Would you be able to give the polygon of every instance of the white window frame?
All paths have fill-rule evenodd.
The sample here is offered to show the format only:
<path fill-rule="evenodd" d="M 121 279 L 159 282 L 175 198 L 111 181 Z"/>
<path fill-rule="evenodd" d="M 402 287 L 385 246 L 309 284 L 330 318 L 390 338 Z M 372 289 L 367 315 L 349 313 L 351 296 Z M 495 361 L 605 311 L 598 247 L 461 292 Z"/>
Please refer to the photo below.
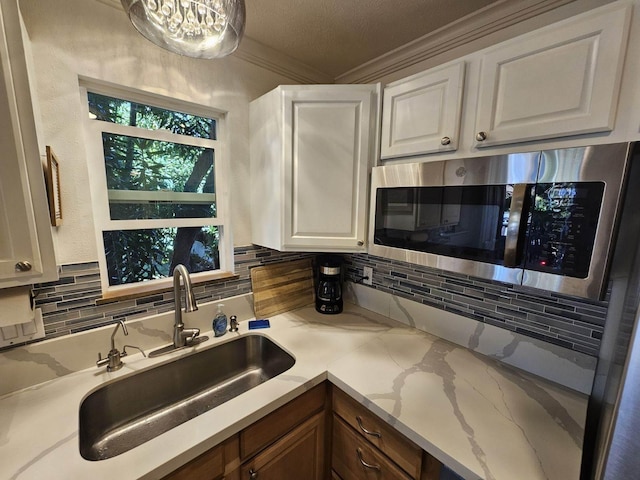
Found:
<path fill-rule="evenodd" d="M 187 102 L 88 79 L 80 78 L 80 94 L 85 127 L 87 161 L 89 177 L 103 298 L 119 297 L 162 290 L 172 287 L 172 277 L 114 286 L 109 285 L 108 272 L 104 245 L 103 232 L 113 230 L 129 230 L 195 226 L 217 226 L 219 230 L 219 269 L 211 271 L 191 274 L 193 283 L 234 276 L 233 246 L 229 208 L 229 165 L 227 149 L 226 112 Z M 215 194 L 196 194 L 201 199 L 211 200 L 212 195 L 216 202 L 216 218 L 152 219 L 111 220 L 109 208 L 109 192 L 106 179 L 102 138 L 103 132 L 184 144 L 214 149 Z M 162 130 L 151 130 L 92 119 L 89 115 L 88 91 L 95 93 L 165 109 L 211 118 L 216 121 L 216 140 L 177 134 Z M 145 195 L 159 198 L 169 196 L 183 202 L 195 194 L 174 192 L 136 192 L 129 192 L 135 196 Z M 126 190 L 110 193 L 124 199 L 127 195 Z"/>

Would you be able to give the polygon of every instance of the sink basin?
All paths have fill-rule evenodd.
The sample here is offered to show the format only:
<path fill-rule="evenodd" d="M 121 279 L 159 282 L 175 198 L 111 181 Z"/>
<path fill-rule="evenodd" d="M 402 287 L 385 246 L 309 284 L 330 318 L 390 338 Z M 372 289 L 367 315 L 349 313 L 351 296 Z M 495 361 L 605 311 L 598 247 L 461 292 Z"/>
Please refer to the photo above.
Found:
<path fill-rule="evenodd" d="M 251 389 L 291 368 L 295 362 L 294 358 L 265 336 L 253 334 L 243 336 L 226 343 L 175 360 L 132 375 L 104 386 L 87 396 L 80 406 L 79 419 L 80 452 L 83 458 L 94 461 L 111 458 L 127 451 Z"/>

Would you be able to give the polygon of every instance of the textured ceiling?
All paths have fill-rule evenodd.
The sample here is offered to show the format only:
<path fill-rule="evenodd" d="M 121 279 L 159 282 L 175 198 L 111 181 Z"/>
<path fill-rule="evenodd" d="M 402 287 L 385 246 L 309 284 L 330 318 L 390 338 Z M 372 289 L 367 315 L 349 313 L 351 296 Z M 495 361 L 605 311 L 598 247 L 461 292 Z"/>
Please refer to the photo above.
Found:
<path fill-rule="evenodd" d="M 488 5 L 501 2 L 494 0 L 246 0 L 247 18 L 245 35 L 256 41 L 281 52 L 317 70 L 334 78 L 379 56 L 475 12 Z"/>

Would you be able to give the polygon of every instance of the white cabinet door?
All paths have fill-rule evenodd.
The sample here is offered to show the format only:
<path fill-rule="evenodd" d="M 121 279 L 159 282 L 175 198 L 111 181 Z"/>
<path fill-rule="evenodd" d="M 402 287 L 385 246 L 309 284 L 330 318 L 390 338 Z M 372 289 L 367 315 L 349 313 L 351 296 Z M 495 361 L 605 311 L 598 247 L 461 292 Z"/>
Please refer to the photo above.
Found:
<path fill-rule="evenodd" d="M 0 0 L 0 57 L 2 61 L 0 75 L 0 131 L 0 144 L 2 151 L 0 162 L 0 288 L 29 284 L 57 279 L 57 275 L 42 168 L 37 139 L 20 19 L 17 2 L 8 0 Z"/>
<path fill-rule="evenodd" d="M 354 89 L 347 86 L 330 86 L 326 92 L 310 90 L 284 91 L 285 125 L 291 125 L 291 132 L 285 147 L 285 188 L 286 192 L 284 217 L 288 220 L 285 225 L 284 247 L 291 247 L 362 251 L 364 247 L 366 220 L 368 170 L 372 156 L 374 135 L 371 126 L 375 110 L 375 88 L 371 87 L 368 91 L 361 88 Z"/>
<path fill-rule="evenodd" d="M 375 153 L 378 88 L 374 85 L 326 85 L 322 86 L 282 86 L 251 103 L 251 161 L 252 243 L 283 251 L 358 252 L 365 251 L 366 225 L 368 201 L 368 175 Z"/>
<path fill-rule="evenodd" d="M 504 43 L 483 54 L 476 119 L 475 146 L 480 147 L 612 130 L 617 106 L 617 101 L 630 20 L 630 5 L 618 5 L 606 12 L 582 15 L 578 20 L 570 19 Z"/>
<path fill-rule="evenodd" d="M 381 159 L 456 150 L 458 145 L 465 69 L 464 61 L 446 67 L 430 70 L 390 84 L 384 89 L 383 102 L 381 140 Z"/>

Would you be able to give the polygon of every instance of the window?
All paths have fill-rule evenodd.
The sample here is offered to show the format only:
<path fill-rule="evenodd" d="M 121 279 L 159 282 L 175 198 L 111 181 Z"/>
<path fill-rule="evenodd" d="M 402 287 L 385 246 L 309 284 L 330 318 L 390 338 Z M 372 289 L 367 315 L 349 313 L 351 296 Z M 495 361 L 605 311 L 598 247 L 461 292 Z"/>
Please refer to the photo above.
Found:
<path fill-rule="evenodd" d="M 195 279 L 225 276 L 232 270 L 232 251 L 224 239 L 230 237 L 224 202 L 220 190 L 224 185 L 223 146 L 217 135 L 223 118 L 218 112 L 204 111 L 201 107 L 115 89 L 115 93 L 105 92 L 104 88 L 88 85 L 84 90 L 86 94 L 89 167 L 98 243 L 104 296 L 113 296 L 169 286 L 174 266 L 184 264 Z"/>

